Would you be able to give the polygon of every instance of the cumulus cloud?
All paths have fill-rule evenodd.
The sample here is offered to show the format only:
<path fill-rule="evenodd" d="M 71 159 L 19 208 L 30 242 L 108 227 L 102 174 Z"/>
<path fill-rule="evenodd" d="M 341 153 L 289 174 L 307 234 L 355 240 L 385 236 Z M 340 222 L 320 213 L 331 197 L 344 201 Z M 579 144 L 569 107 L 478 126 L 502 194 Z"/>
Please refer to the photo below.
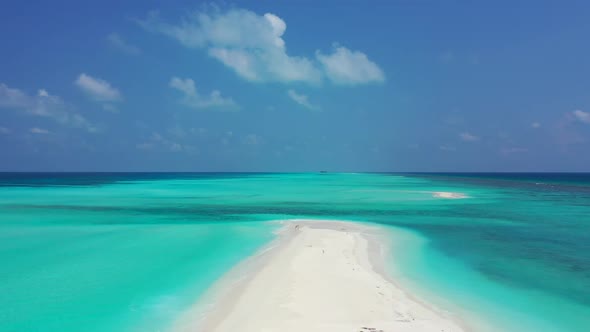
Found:
<path fill-rule="evenodd" d="M 478 141 L 479 139 L 479 137 L 472 134 L 468 132 L 462 132 L 464 133 L 460 133 L 459 136 L 463 141 L 472 142 Z"/>
<path fill-rule="evenodd" d="M 316 53 L 317 58 L 322 65 L 328 78 L 335 83 L 352 85 L 359 84 L 364 84 L 374 82 L 384 82 L 386 77 L 377 64 L 369 60 L 365 54 L 359 51 L 352 51 L 344 47 L 336 47 L 333 53 L 328 55 L 324 55 L 319 52 Z"/>
<path fill-rule="evenodd" d="M 287 91 L 289 97 L 297 103 L 302 106 L 308 109 L 313 110 L 318 110 L 321 108 L 317 106 L 310 103 L 307 95 L 297 93 L 297 92 L 291 89 Z"/>
<path fill-rule="evenodd" d="M 232 99 L 223 97 L 218 90 L 214 90 L 208 95 L 201 95 L 197 90 L 194 82 L 191 78 L 182 79 L 177 77 L 173 77 L 169 84 L 170 87 L 182 92 L 183 96 L 182 103 L 190 107 L 201 109 L 206 108 L 212 108 L 214 107 L 230 109 L 235 109 L 239 106 Z"/>
<path fill-rule="evenodd" d="M 141 54 L 141 49 L 140 49 L 136 46 L 131 44 L 126 41 L 125 41 L 123 37 L 116 33 L 112 33 L 107 36 L 107 42 L 114 48 L 126 54 L 131 55 L 137 55 Z"/>
<path fill-rule="evenodd" d="M 269 13 L 259 15 L 251 11 L 240 9 L 224 11 L 214 9 L 195 13 L 185 18 L 178 24 L 170 24 L 160 19 L 158 13 L 152 12 L 145 20 L 137 20 L 138 24 L 149 31 L 162 34 L 172 38 L 189 48 L 205 49 L 209 55 L 233 70 L 241 77 L 249 81 L 258 82 L 292 82 L 319 83 L 325 75 L 335 83 L 350 84 L 358 84 L 384 80 L 384 75 L 377 65 L 369 60 L 363 52 L 351 51 L 343 47 L 336 48 L 333 54 L 325 55 L 317 52 L 316 59 L 302 56 L 294 56 L 287 53 L 286 43 L 283 37 L 287 27 L 286 22 L 276 15 Z"/>
<path fill-rule="evenodd" d="M 28 131 L 34 134 L 41 134 L 41 135 L 45 134 L 49 134 L 50 132 L 48 130 L 36 127 L 32 128 Z"/>
<path fill-rule="evenodd" d="M 576 110 L 572 112 L 572 113 L 576 120 L 588 124 L 590 124 L 590 112 L 585 112 L 581 110 Z"/>
<path fill-rule="evenodd" d="M 13 109 L 30 115 L 48 118 L 52 119 L 58 123 L 69 126 L 84 129 L 90 132 L 94 132 L 98 129 L 81 115 L 76 112 L 60 98 L 50 94 L 46 89 L 39 89 L 36 95 L 29 95 L 18 89 L 8 87 L 5 83 L 0 83 L 0 108 Z"/>
<path fill-rule="evenodd" d="M 118 101 L 122 99 L 121 94 L 116 88 L 112 87 L 110 83 L 102 79 L 92 77 L 92 76 L 83 73 L 76 79 L 75 83 L 78 87 L 94 100 L 106 102 L 113 102 Z"/>

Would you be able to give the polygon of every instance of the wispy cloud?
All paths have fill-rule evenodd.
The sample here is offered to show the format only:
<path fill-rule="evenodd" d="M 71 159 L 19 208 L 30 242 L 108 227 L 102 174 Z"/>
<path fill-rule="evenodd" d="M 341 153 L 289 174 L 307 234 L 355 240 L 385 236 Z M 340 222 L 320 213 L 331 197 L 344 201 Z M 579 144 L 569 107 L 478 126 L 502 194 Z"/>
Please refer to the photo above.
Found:
<path fill-rule="evenodd" d="M 455 58 L 455 54 L 454 52 L 450 50 L 447 50 L 440 54 L 439 59 L 442 63 L 447 64 L 452 63 Z"/>
<path fill-rule="evenodd" d="M 231 131 L 226 131 L 226 132 L 221 134 L 221 136 L 220 143 L 227 146 L 228 145 L 234 141 L 234 133 Z"/>
<path fill-rule="evenodd" d="M 440 62 L 446 65 L 454 64 L 463 65 L 467 64 L 468 65 L 480 65 L 480 58 L 478 54 L 474 53 L 456 52 L 452 50 L 447 50 L 443 52 L 438 56 Z"/>
<path fill-rule="evenodd" d="M 307 95 L 297 93 L 297 92 L 291 89 L 287 91 L 289 97 L 297 103 L 302 106 L 308 109 L 313 110 L 320 110 L 320 107 L 312 104 L 309 102 L 308 97 Z"/>
<path fill-rule="evenodd" d="M 550 129 L 556 140 L 556 142 L 564 146 L 574 145 L 584 143 L 588 140 L 585 134 L 581 127 L 590 123 L 590 113 L 579 110 L 575 110 L 566 113 L 555 123 L 553 125 Z"/>
<path fill-rule="evenodd" d="M 360 51 L 351 51 L 344 47 L 336 47 L 332 53 L 327 55 L 316 53 L 316 58 L 291 55 L 287 53 L 286 43 L 283 37 L 287 27 L 286 22 L 276 15 L 269 13 L 259 15 L 251 11 L 240 9 L 232 9 L 225 11 L 213 8 L 209 10 L 194 13 L 186 17 L 178 24 L 167 23 L 160 19 L 157 12 L 151 12 L 145 20 L 137 20 L 139 25 L 149 31 L 166 35 L 178 41 L 183 45 L 190 48 L 206 49 L 208 54 L 236 72 L 241 77 L 252 82 L 302 82 L 314 84 L 320 82 L 325 75 L 336 84 L 358 84 L 383 81 L 385 77 L 381 69 Z"/>
<path fill-rule="evenodd" d="M 537 129 L 535 128 L 539 128 L 541 127 L 541 123 L 537 122 L 533 122 L 532 124 L 531 122 L 531 127 Z"/>
<path fill-rule="evenodd" d="M 586 112 L 581 110 L 576 110 L 572 112 L 573 116 L 579 121 L 583 123 L 590 124 L 590 112 Z"/>
<path fill-rule="evenodd" d="M 11 132 L 11 130 L 5 127 L 0 127 L 0 134 L 7 135 L 5 134 L 10 134 Z"/>
<path fill-rule="evenodd" d="M 479 137 L 472 134 L 468 132 L 463 132 L 459 134 L 459 136 L 463 141 L 470 142 L 474 142 L 479 140 Z"/>
<path fill-rule="evenodd" d="M 126 54 L 131 55 L 138 55 L 142 53 L 140 48 L 125 41 L 123 37 L 116 33 L 112 33 L 107 36 L 107 42 L 114 48 Z"/>
<path fill-rule="evenodd" d="M 119 110 L 115 105 L 107 103 L 106 103 L 102 105 L 103 110 L 113 113 L 118 113 L 119 111 Z"/>
<path fill-rule="evenodd" d="M 49 134 L 50 132 L 48 130 L 36 127 L 32 128 L 30 128 L 29 132 L 35 134 L 41 134 L 39 135 Z"/>
<path fill-rule="evenodd" d="M 249 134 L 245 136 L 242 141 L 244 145 L 249 145 L 253 146 L 262 144 L 263 140 L 259 135 L 253 134 Z"/>
<path fill-rule="evenodd" d="M 8 87 L 5 83 L 0 83 L 0 107 L 7 108 L 27 108 L 31 106 L 32 98 L 20 90 L 18 89 Z M 42 95 L 42 91 L 44 95 L 47 92 L 44 90 L 39 90 L 39 96 L 46 97 Z"/>
<path fill-rule="evenodd" d="M 164 150 L 172 152 L 183 152 L 191 154 L 197 153 L 199 151 L 192 145 L 188 144 L 184 144 L 170 139 L 165 137 L 159 133 L 155 132 L 150 135 L 147 141 L 137 144 L 136 147 L 141 150 L 150 150 L 157 149 Z"/>
<path fill-rule="evenodd" d="M 122 98 L 121 93 L 116 88 L 112 87 L 110 83 L 102 79 L 93 77 L 84 73 L 81 73 L 74 83 L 89 96 L 93 99 L 97 101 L 108 102 L 113 102 L 120 101 Z"/>
<path fill-rule="evenodd" d="M 197 108 L 197 109 L 212 108 L 237 109 L 238 105 L 230 98 L 224 98 L 218 90 L 213 90 L 209 95 L 203 96 L 197 90 L 194 82 L 191 78 L 182 79 L 174 76 L 169 82 L 169 86 L 183 93 L 182 103 L 190 107 Z"/>
<path fill-rule="evenodd" d="M 81 115 L 74 111 L 72 107 L 66 104 L 62 99 L 57 96 L 51 95 L 46 89 L 39 89 L 36 95 L 29 95 L 18 89 L 8 87 L 5 83 L 0 83 L 0 108 L 13 109 L 34 116 L 49 118 L 60 124 L 84 129 L 90 132 L 94 132 L 98 129 Z"/>

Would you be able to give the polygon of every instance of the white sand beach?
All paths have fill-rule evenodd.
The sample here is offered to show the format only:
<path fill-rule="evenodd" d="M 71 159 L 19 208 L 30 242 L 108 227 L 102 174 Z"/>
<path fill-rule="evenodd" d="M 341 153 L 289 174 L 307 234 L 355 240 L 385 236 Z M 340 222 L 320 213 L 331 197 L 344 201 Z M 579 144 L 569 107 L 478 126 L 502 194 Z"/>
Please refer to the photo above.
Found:
<path fill-rule="evenodd" d="M 200 305 L 198 309 L 186 313 L 174 326 L 174 331 L 241 332 L 312 332 L 372 331 L 427 332 L 456 332 L 465 330 L 458 323 L 445 315 L 414 299 L 396 285 L 383 271 L 385 248 L 377 238 L 376 228 L 362 224 L 333 221 L 294 220 L 286 222 L 283 230 L 272 246 L 234 269 L 212 289 L 209 306 Z"/>

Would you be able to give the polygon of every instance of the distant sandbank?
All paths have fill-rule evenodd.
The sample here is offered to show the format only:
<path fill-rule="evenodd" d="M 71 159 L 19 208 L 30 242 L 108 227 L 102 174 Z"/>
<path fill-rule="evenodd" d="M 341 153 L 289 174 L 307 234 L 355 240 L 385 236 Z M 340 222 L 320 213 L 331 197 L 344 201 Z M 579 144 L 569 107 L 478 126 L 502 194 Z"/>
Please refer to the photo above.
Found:
<path fill-rule="evenodd" d="M 305 331 L 332 332 L 340 331 L 383 332 L 393 331 L 408 332 L 453 332 L 466 331 L 459 324 L 446 315 L 412 298 L 384 273 L 384 264 L 387 251 L 384 242 L 379 239 L 378 227 L 348 222 L 334 221 L 292 220 L 285 222 L 276 241 L 260 253 L 242 263 L 218 282 L 201 302 L 182 316 L 173 327 L 173 331 L 242 332 L 262 332 L 266 331 L 297 332 Z"/>
<path fill-rule="evenodd" d="M 434 191 L 433 196 L 437 198 L 455 199 L 459 199 L 468 198 L 468 196 L 462 193 L 452 192 L 435 192 Z"/>

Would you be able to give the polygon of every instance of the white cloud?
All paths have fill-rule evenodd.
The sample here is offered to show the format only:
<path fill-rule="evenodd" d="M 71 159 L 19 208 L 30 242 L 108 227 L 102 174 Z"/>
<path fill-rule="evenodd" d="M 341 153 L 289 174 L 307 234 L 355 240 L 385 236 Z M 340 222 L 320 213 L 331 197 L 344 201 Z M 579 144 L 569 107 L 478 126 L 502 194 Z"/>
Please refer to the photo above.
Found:
<path fill-rule="evenodd" d="M 575 110 L 566 113 L 550 128 L 552 133 L 559 144 L 566 146 L 578 144 L 586 142 L 587 139 L 577 124 L 590 124 L 590 113 L 579 110 Z"/>
<path fill-rule="evenodd" d="M 464 141 L 471 142 L 478 141 L 479 139 L 479 137 L 472 134 L 468 132 L 464 132 L 459 134 L 460 138 Z"/>
<path fill-rule="evenodd" d="M 291 89 L 287 92 L 290 98 L 300 105 L 301 105 L 306 108 L 312 110 L 318 110 L 321 108 L 317 106 L 310 103 L 307 95 L 300 94 L 295 91 Z"/>
<path fill-rule="evenodd" d="M 572 113 L 577 120 L 584 123 L 590 124 L 590 112 L 585 112 L 580 110 L 576 110 L 572 112 Z"/>
<path fill-rule="evenodd" d="M 209 95 L 205 96 L 201 95 L 197 90 L 194 82 L 191 78 L 182 79 L 174 76 L 170 81 L 169 86 L 182 92 L 184 96 L 182 103 L 190 107 L 197 108 L 209 108 L 216 107 L 230 109 L 235 109 L 239 106 L 230 98 L 222 97 L 221 93 L 217 90 L 213 90 Z"/>
<path fill-rule="evenodd" d="M 369 60 L 365 54 L 359 51 L 352 51 L 344 47 L 336 47 L 333 53 L 329 55 L 324 55 L 319 52 L 316 53 L 317 58 L 323 66 L 327 76 L 331 80 L 335 83 L 351 85 L 358 84 L 364 84 L 376 82 L 385 82 L 385 76 L 381 69 L 373 62 Z"/>
<path fill-rule="evenodd" d="M 533 122 L 532 124 L 531 122 L 531 127 L 534 128 L 540 128 L 541 126 L 542 125 L 538 122 Z"/>
<path fill-rule="evenodd" d="M 49 118 L 61 124 L 73 127 L 82 128 L 90 132 L 94 132 L 98 129 L 81 115 L 72 110 L 72 108 L 62 101 L 59 97 L 52 95 L 45 89 L 40 89 L 36 95 L 29 95 L 19 89 L 9 88 L 6 84 L 0 83 L 0 108 L 12 109 L 23 112 L 30 115 Z"/>
<path fill-rule="evenodd" d="M 92 98 L 98 101 L 107 101 L 111 102 L 118 101 L 122 99 L 121 94 L 116 88 L 112 87 L 110 83 L 102 79 L 92 77 L 84 73 L 81 73 L 75 82 L 75 84 Z"/>
<path fill-rule="evenodd" d="M 287 27 L 286 23 L 279 17 L 270 13 L 259 15 L 251 11 L 240 9 L 233 9 L 224 12 L 215 9 L 196 13 L 187 17 L 179 24 L 170 24 L 162 21 L 156 13 L 152 13 L 144 20 L 136 20 L 140 25 L 149 31 L 160 33 L 175 39 L 186 47 L 207 49 L 208 54 L 236 72 L 241 77 L 252 82 L 292 82 L 319 83 L 326 74 L 334 83 L 358 84 L 384 80 L 384 75 L 376 64 L 368 60 L 364 53 L 340 47 L 331 55 L 316 54 L 316 59 L 302 56 L 288 55 L 285 41 L 283 37 Z"/>
<path fill-rule="evenodd" d="M 10 129 L 9 129 L 5 127 L 0 127 L 0 134 L 9 134 L 11 133 Z"/>
<path fill-rule="evenodd" d="M 48 130 L 36 127 L 32 128 L 29 131 L 34 134 L 49 134 L 50 132 Z"/>
<path fill-rule="evenodd" d="M 31 102 L 31 98 L 21 91 L 20 90 L 8 87 L 5 83 L 0 83 L 0 107 L 7 108 L 24 108 L 30 106 Z"/>
<path fill-rule="evenodd" d="M 272 81 L 287 82 L 291 81 L 318 82 L 321 78 L 321 74 L 311 61 L 304 57 L 291 56 L 286 53 L 285 41 L 281 38 L 286 29 L 286 23 L 277 16 L 269 13 L 262 15 L 246 10 L 234 9 L 223 13 L 219 11 L 201 12 L 194 14 L 187 18 L 179 25 L 168 24 L 161 21 L 156 14 L 150 15 L 147 20 L 140 21 L 140 25 L 151 31 L 162 33 L 177 40 L 187 47 L 204 48 L 208 50 L 208 54 L 232 69 L 244 79 L 252 81 Z"/>
<path fill-rule="evenodd" d="M 131 55 L 137 55 L 141 54 L 141 49 L 140 49 L 136 46 L 129 43 L 122 38 L 119 34 L 115 33 L 112 33 L 107 36 L 107 40 L 110 45 L 115 48 L 126 54 Z"/>

